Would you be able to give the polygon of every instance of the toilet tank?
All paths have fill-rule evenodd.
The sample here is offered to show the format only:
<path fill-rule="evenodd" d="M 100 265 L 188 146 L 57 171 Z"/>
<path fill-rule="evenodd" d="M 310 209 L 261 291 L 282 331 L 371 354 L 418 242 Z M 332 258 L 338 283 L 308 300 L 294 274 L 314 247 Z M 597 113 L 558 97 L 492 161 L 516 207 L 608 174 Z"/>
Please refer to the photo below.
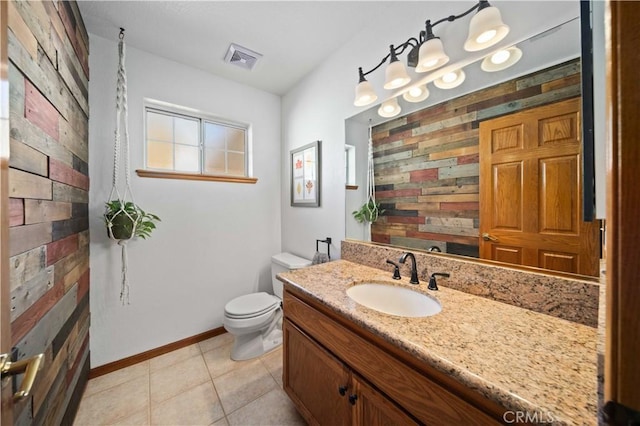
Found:
<path fill-rule="evenodd" d="M 302 268 L 311 265 L 311 260 L 302 258 L 287 252 L 281 253 L 272 256 L 271 268 L 272 272 L 272 283 L 274 294 L 282 300 L 283 295 L 283 283 L 275 277 L 279 273 Z"/>

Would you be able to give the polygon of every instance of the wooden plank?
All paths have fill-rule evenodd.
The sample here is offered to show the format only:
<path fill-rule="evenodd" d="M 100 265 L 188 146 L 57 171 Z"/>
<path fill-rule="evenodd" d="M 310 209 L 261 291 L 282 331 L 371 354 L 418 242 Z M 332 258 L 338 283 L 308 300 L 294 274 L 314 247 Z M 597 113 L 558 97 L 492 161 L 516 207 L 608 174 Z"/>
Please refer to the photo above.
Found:
<path fill-rule="evenodd" d="M 428 124 L 412 130 L 412 136 L 417 136 L 428 133 L 460 125 L 461 124 L 468 123 L 477 120 L 478 116 L 476 111 L 473 112 L 453 117 L 452 118 Z"/>
<path fill-rule="evenodd" d="M 479 202 L 479 193 L 473 193 L 467 194 L 461 193 L 463 194 L 451 194 L 439 195 L 433 194 L 421 196 L 418 197 L 418 202 Z"/>
<path fill-rule="evenodd" d="M 580 85 L 575 85 L 545 93 L 522 100 L 509 102 L 479 111 L 477 117 L 478 120 L 485 120 L 503 115 L 510 114 L 525 109 L 579 96 L 581 93 L 581 89 Z"/>
<path fill-rule="evenodd" d="M 89 251 L 88 247 L 84 247 L 61 259 L 55 263 L 54 278 L 54 282 L 57 284 L 64 280 L 66 276 L 79 266 L 81 266 L 81 270 L 73 272 L 77 275 L 76 281 L 79 278 L 88 264 L 89 256 Z"/>
<path fill-rule="evenodd" d="M 81 263 L 75 267 L 67 274 L 63 278 L 63 283 L 65 291 L 69 289 L 73 286 L 77 284 L 79 280 L 89 268 L 89 257 L 87 256 L 82 259 L 82 263 Z"/>
<path fill-rule="evenodd" d="M 42 352 L 50 345 L 62 326 L 72 313 L 76 306 L 77 286 L 73 286 L 45 315 L 41 317 L 24 337 L 21 341 L 14 345 L 18 351 L 18 359 Z"/>
<path fill-rule="evenodd" d="M 46 262 L 47 266 L 51 265 L 57 262 L 61 259 L 75 252 L 79 249 L 79 238 L 78 234 L 73 234 L 63 239 L 49 243 L 46 247 Z"/>
<path fill-rule="evenodd" d="M 44 246 L 41 246 L 10 258 L 9 265 L 9 278 L 11 292 L 20 285 L 20 283 L 32 280 L 43 272 L 48 265 L 46 263 L 46 250 Z"/>
<path fill-rule="evenodd" d="M 69 91 L 64 82 L 53 65 L 39 49 L 38 63 L 31 61 L 28 54 L 17 41 L 14 36 L 10 33 L 8 38 L 10 59 L 59 112 L 71 125 L 81 137 L 86 139 L 88 136 L 88 118 L 77 103 Z"/>
<path fill-rule="evenodd" d="M 542 84 L 541 86 L 541 90 L 543 93 L 560 89 L 564 87 L 576 85 L 581 83 L 581 75 L 582 74 L 578 73 L 573 75 L 568 76 Z"/>
<path fill-rule="evenodd" d="M 62 162 L 53 159 L 49 159 L 49 177 L 51 180 L 63 183 L 88 191 L 89 189 L 89 180 L 88 176 L 82 174 Z"/>
<path fill-rule="evenodd" d="M 9 201 L 9 227 L 18 226 L 24 224 L 24 199 L 10 198 Z"/>
<path fill-rule="evenodd" d="M 68 121 L 62 117 L 60 117 L 59 125 L 60 133 L 60 139 L 59 141 L 62 146 L 66 148 L 74 154 L 80 159 L 86 163 L 88 163 L 88 147 L 87 138 L 82 136 L 78 133 L 76 131 Z"/>
<path fill-rule="evenodd" d="M 452 194 L 466 194 L 479 193 L 479 185 L 453 185 L 449 186 L 444 186 L 425 188 L 422 191 L 422 195 L 429 195 Z"/>
<path fill-rule="evenodd" d="M 444 145 L 454 142 L 465 140 L 477 141 L 472 146 L 478 145 L 479 131 L 478 129 L 473 129 L 463 128 L 457 129 L 455 128 L 444 134 L 430 135 L 417 144 L 419 149 L 430 147 L 438 146 L 441 148 L 433 152 L 441 152 L 445 151 Z"/>
<path fill-rule="evenodd" d="M 25 118 L 43 130 L 43 131 L 56 140 L 59 140 L 59 131 L 58 127 L 59 115 L 58 111 L 52 105 L 29 80 L 25 80 Z"/>
<path fill-rule="evenodd" d="M 419 226 L 419 231 L 422 232 L 440 234 L 456 235 L 460 236 L 479 237 L 479 229 L 475 228 L 470 228 L 451 226 L 440 226 L 425 224 Z"/>
<path fill-rule="evenodd" d="M 58 52 L 58 71 L 72 94 L 86 115 L 89 115 L 88 104 L 88 80 L 80 63 L 67 38 L 61 39 L 55 31 L 52 35 L 53 42 Z"/>
<path fill-rule="evenodd" d="M 443 217 L 427 217 L 425 224 L 435 226 L 449 227 L 472 228 L 478 228 L 478 221 L 472 218 L 465 218 Z"/>
<path fill-rule="evenodd" d="M 448 243 L 455 243 L 469 245 L 478 245 L 478 238 L 469 236 L 462 236 L 446 234 L 442 234 L 421 232 L 417 231 L 418 232 L 408 232 L 407 236 L 411 238 L 415 238 L 422 239 L 430 241 L 440 241 Z"/>
<path fill-rule="evenodd" d="M 49 179 L 33 174 L 10 168 L 9 171 L 9 197 L 19 198 L 52 199 L 52 183 Z"/>
<path fill-rule="evenodd" d="M 56 159 L 66 164 L 73 165 L 73 154 L 64 146 L 56 141 L 51 137 L 20 115 L 11 108 L 11 116 L 9 121 L 11 137 L 12 138 L 48 156 Z"/>
<path fill-rule="evenodd" d="M 53 190 L 52 199 L 56 201 L 78 203 L 88 203 L 88 191 L 77 188 L 61 183 L 57 182 L 53 182 L 52 186 Z"/>
<path fill-rule="evenodd" d="M 477 154 L 479 151 L 479 145 L 475 145 L 471 146 L 452 149 L 444 151 L 429 153 L 429 159 L 433 160 L 463 156 L 464 155 Z"/>
<path fill-rule="evenodd" d="M 11 330 L 12 346 L 23 339 L 27 334 L 42 318 L 64 295 L 64 286 L 62 282 L 54 285 L 55 286 L 42 297 L 24 313 L 11 323 Z"/>
<path fill-rule="evenodd" d="M 438 160 L 427 160 L 426 156 L 420 156 L 416 157 L 422 159 L 421 163 L 412 164 L 408 165 L 399 165 L 399 172 L 411 172 L 424 170 L 441 168 L 442 167 L 455 166 L 457 163 L 455 158 L 444 159 Z"/>
<path fill-rule="evenodd" d="M 395 175 L 387 176 L 382 176 L 376 177 L 376 184 L 384 184 L 401 183 L 405 183 L 410 182 L 410 174 L 408 173 L 404 173 Z"/>
<path fill-rule="evenodd" d="M 26 225 L 13 227 L 9 229 L 10 256 L 16 255 L 48 243 L 51 241 L 51 223 L 42 223 L 40 224 Z"/>
<path fill-rule="evenodd" d="M 21 142 L 11 138 L 10 141 L 10 151 L 11 153 L 9 163 L 10 167 L 43 176 L 48 176 L 48 157 L 44 154 Z"/>
<path fill-rule="evenodd" d="M 56 56 L 55 50 L 51 42 L 50 33 L 50 26 L 48 18 L 42 6 L 42 2 L 36 1 L 31 2 L 25 1 L 12 1 L 13 5 L 25 23 L 29 30 L 37 40 L 41 48 L 51 60 L 55 60 Z M 36 59 L 37 55 L 31 58 Z M 10 51 L 9 56 L 12 56 Z"/>
<path fill-rule="evenodd" d="M 87 230 L 77 234 L 78 236 L 78 244 L 79 248 L 85 247 L 88 246 L 90 241 L 89 236 L 89 230 Z M 106 233 L 106 228 L 105 231 Z"/>
<path fill-rule="evenodd" d="M 13 321 L 21 315 L 47 292 L 53 287 L 54 267 L 51 266 L 44 269 L 36 276 L 26 281 L 21 282 L 17 287 L 12 290 L 10 295 L 11 311 L 11 321 Z"/>
<path fill-rule="evenodd" d="M 59 221 L 71 218 L 72 214 L 72 204 L 67 202 L 62 202 L 43 200 L 25 200 L 25 220 L 27 224 L 46 222 Z"/>
<path fill-rule="evenodd" d="M 8 23 L 9 27 L 15 36 L 34 60 L 37 56 L 37 51 L 38 41 L 29 28 L 15 6 L 15 2 L 9 0 L 8 5 Z"/>
<path fill-rule="evenodd" d="M 460 177 L 475 176 L 479 176 L 479 166 L 478 162 L 473 164 L 468 164 L 449 167 L 444 167 L 439 169 L 439 179 L 455 178 Z"/>
<path fill-rule="evenodd" d="M 411 158 L 412 156 L 412 150 L 407 150 L 409 151 L 405 151 L 398 153 L 390 155 L 382 156 L 374 159 L 374 164 L 378 164 L 382 163 L 395 161 L 397 160 Z"/>
<path fill-rule="evenodd" d="M 88 267 L 82 274 L 78 280 L 78 293 L 77 297 L 79 301 L 80 300 L 89 292 L 90 282 L 90 271 Z"/>
<path fill-rule="evenodd" d="M 76 32 L 78 40 L 83 43 L 85 48 L 88 52 L 89 46 L 89 36 L 84 23 L 78 4 L 74 1 L 75 2 L 69 2 L 76 21 Z"/>
<path fill-rule="evenodd" d="M 89 227 L 89 222 L 88 217 L 80 217 L 78 218 L 74 218 L 61 221 L 57 221 L 52 223 L 52 239 L 55 241 L 88 229 Z"/>
<path fill-rule="evenodd" d="M 525 88 L 538 85 L 561 78 L 578 73 L 579 75 L 581 66 L 580 61 L 572 61 L 553 68 L 544 70 L 544 72 L 536 73 L 517 80 L 516 83 L 516 90 L 521 90 Z"/>

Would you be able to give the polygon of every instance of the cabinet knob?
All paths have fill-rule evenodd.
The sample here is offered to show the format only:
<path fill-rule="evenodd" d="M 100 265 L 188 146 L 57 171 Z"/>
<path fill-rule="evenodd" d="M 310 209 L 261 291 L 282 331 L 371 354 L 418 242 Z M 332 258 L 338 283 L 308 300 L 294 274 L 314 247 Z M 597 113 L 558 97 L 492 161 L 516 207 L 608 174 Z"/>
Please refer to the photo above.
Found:
<path fill-rule="evenodd" d="M 346 395 L 347 387 L 345 386 L 339 386 L 338 390 L 340 395 L 342 396 Z"/>
<path fill-rule="evenodd" d="M 358 398 L 357 395 L 353 394 L 354 395 L 349 395 L 349 402 L 352 404 L 350 405 L 355 405 Z"/>

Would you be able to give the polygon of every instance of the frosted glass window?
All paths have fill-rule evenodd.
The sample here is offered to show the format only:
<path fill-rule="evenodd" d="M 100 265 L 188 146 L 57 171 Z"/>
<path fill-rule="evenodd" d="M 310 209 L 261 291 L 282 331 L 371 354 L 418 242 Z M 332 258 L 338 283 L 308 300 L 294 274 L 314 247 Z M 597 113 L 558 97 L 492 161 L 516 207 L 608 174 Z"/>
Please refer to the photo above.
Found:
<path fill-rule="evenodd" d="M 173 144 L 164 142 L 148 141 L 147 158 L 147 166 L 156 169 L 164 169 L 173 170 Z"/>
<path fill-rule="evenodd" d="M 199 131 L 199 124 L 198 120 L 187 119 L 176 117 L 174 117 L 175 133 L 175 142 L 181 144 L 185 144 L 189 145 L 198 146 L 200 142 Z"/>
<path fill-rule="evenodd" d="M 183 145 L 175 145 L 175 171 L 192 172 L 200 172 L 199 155 L 200 151 L 198 147 L 187 146 Z"/>
<path fill-rule="evenodd" d="M 205 173 L 216 174 L 224 174 L 226 171 L 225 162 L 226 164 L 225 156 L 225 152 L 221 150 L 213 150 L 207 149 L 205 152 Z"/>
<path fill-rule="evenodd" d="M 146 145 L 146 167 L 150 169 L 178 172 L 183 172 L 214 175 L 247 176 L 248 128 L 241 126 L 212 121 L 204 116 L 193 116 L 191 111 L 174 108 L 170 111 L 148 106 L 145 113 Z"/>

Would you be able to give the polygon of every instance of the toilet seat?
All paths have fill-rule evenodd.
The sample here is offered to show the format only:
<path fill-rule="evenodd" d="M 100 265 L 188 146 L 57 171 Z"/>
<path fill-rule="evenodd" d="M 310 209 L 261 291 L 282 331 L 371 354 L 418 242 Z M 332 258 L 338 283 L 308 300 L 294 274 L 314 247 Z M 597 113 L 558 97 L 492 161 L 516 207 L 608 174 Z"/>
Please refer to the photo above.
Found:
<path fill-rule="evenodd" d="M 280 299 L 265 292 L 259 292 L 238 297 L 227 303 L 225 307 L 225 317 L 233 319 L 249 319 L 262 316 L 271 312 L 278 308 L 280 304 Z"/>

